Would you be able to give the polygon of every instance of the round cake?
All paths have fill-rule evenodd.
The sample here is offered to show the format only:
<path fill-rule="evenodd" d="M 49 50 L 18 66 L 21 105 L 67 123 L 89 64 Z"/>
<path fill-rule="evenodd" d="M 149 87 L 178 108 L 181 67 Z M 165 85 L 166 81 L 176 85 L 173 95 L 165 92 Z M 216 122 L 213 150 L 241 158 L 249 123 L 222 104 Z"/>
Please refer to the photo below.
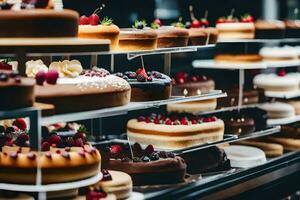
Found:
<path fill-rule="evenodd" d="M 144 50 L 148 50 L 155 49 L 157 46 L 157 33 L 152 29 L 146 27 L 141 29 L 135 28 L 121 28 L 119 40 L 119 44 L 118 49 L 120 51 L 125 51 Z"/>
<path fill-rule="evenodd" d="M 286 75 L 284 71 L 281 71 L 277 74 L 260 74 L 255 76 L 253 80 L 253 84 L 258 88 L 264 89 L 266 91 L 279 92 L 298 91 L 299 91 L 299 80 L 296 78 L 295 77 Z"/>
<path fill-rule="evenodd" d="M 190 75 L 184 72 L 178 72 L 174 77 L 175 81 L 175 84 L 173 84 L 172 93 L 173 96 L 193 96 L 208 93 L 213 90 L 214 90 L 215 86 L 215 82 L 210 78 L 206 76 L 194 75 Z"/>
<path fill-rule="evenodd" d="M 29 147 L 29 135 L 23 131 L 15 129 L 7 128 L 1 137 L 4 137 L 5 142 L 0 153 L 0 178 L 1 182 L 9 183 L 30 184 L 36 184 L 37 165 L 41 168 L 42 178 L 42 183 L 44 184 L 76 181 L 94 176 L 99 172 L 100 168 L 101 156 L 97 150 L 86 143 L 85 133 L 81 131 L 77 132 L 74 136 L 63 139 L 59 136 L 55 134 L 50 134 L 43 140 L 42 147 L 42 151 L 40 152 L 33 150 Z"/>
<path fill-rule="evenodd" d="M 299 38 L 300 36 L 300 20 L 286 20 L 284 21 L 286 29 L 285 34 L 285 38 Z"/>
<path fill-rule="evenodd" d="M 167 110 L 168 112 L 181 113 L 197 114 L 202 112 L 206 112 L 215 110 L 217 106 L 217 99 L 210 99 L 206 100 L 202 100 L 198 101 L 187 102 L 172 104 L 168 104 L 167 106 Z"/>
<path fill-rule="evenodd" d="M 294 60 L 298 60 L 298 53 L 295 48 L 286 46 L 284 47 L 265 47 L 261 49 L 259 53 L 261 57 L 265 60 L 270 61 L 279 61 Z"/>
<path fill-rule="evenodd" d="M 86 71 L 82 72 L 82 75 L 74 78 L 58 78 L 57 83 L 53 84 L 36 85 L 35 88 L 36 101 L 43 103 L 53 104 L 55 107 L 55 112 L 57 113 L 76 112 L 81 111 L 98 109 L 108 107 L 120 106 L 129 103 L 130 99 L 130 85 L 123 79 L 113 75 L 110 75 L 106 70 L 102 69 L 95 69 L 97 70 Z"/>
<path fill-rule="evenodd" d="M 101 153 L 106 160 L 103 160 L 103 168 L 111 170 L 115 170 L 124 172 L 130 175 L 132 179 L 134 186 L 149 185 L 171 184 L 183 182 L 185 177 L 186 169 L 187 166 L 184 160 L 180 157 L 176 156 L 172 153 L 161 151 L 155 151 L 152 145 L 148 145 L 144 150 L 139 144 L 135 143 L 132 148 L 132 155 L 128 145 L 111 145 L 109 149 Z"/>
<path fill-rule="evenodd" d="M 259 107 L 267 112 L 268 117 L 271 118 L 286 118 L 295 116 L 295 110 L 291 105 L 284 103 L 278 102 L 274 102 L 272 103 L 265 103 L 260 106 Z"/>
<path fill-rule="evenodd" d="M 215 117 L 202 118 L 194 117 L 189 118 L 187 117 L 182 117 L 159 115 L 152 114 L 151 116 L 141 116 L 136 119 L 132 119 L 128 121 L 127 126 L 127 134 L 130 141 L 136 142 L 147 145 L 152 144 L 158 148 L 165 149 L 179 149 L 206 143 L 208 142 L 222 140 L 224 132 L 224 123 L 222 120 Z"/>
<path fill-rule="evenodd" d="M 290 151 L 298 151 L 300 148 L 300 139 L 290 138 L 283 137 L 277 136 L 270 136 L 263 139 L 263 140 L 267 142 L 270 142 L 282 145 L 285 151 L 289 152 Z"/>
<path fill-rule="evenodd" d="M 253 21 L 253 17 L 249 15 L 245 15 L 239 20 L 231 16 L 219 18 L 217 21 L 216 27 L 219 33 L 218 40 L 220 41 L 230 39 L 253 39 L 254 35 L 255 29 Z"/>
<path fill-rule="evenodd" d="M 110 43 L 111 50 L 113 50 L 117 49 L 118 45 L 119 37 L 120 30 L 118 26 L 114 25 L 112 19 L 105 17 L 104 18 L 100 20 L 99 16 L 98 15 L 94 13 L 90 17 L 82 16 L 80 18 L 80 23 L 78 32 L 78 36 L 81 38 L 105 39 L 106 39 L 110 40 L 111 44 Z M 99 19 L 95 21 L 94 18 Z"/>
<path fill-rule="evenodd" d="M 225 119 L 223 119 L 225 124 L 225 133 L 231 134 L 240 135 L 248 134 L 254 132 L 256 128 L 255 125 L 255 121 L 253 118 L 246 116 L 240 116 L 236 115 L 238 116 L 233 116 L 229 118 Z"/>
<path fill-rule="evenodd" d="M 157 48 L 163 48 L 180 47 L 187 46 L 189 34 L 187 30 L 183 28 L 181 28 L 170 26 L 162 26 L 157 29 L 155 29 L 155 30 L 157 34 Z"/>
<path fill-rule="evenodd" d="M 188 28 L 189 34 L 189 45 L 204 45 L 208 44 L 209 39 L 207 31 L 206 32 L 205 28 L 190 28 L 189 30 Z"/>
<path fill-rule="evenodd" d="M 300 139 L 300 129 L 299 122 L 295 122 L 297 123 L 294 123 L 286 125 L 282 125 L 281 128 L 281 136 L 284 137 L 299 139 Z"/>
<path fill-rule="evenodd" d="M 134 102 L 149 101 L 161 100 L 165 99 L 169 99 L 171 95 L 171 90 L 172 88 L 171 81 L 170 77 L 166 76 L 166 75 L 156 71 L 149 72 L 147 73 L 145 69 L 146 68 L 141 68 L 136 71 L 137 72 L 128 71 L 123 74 L 124 73 L 116 73 L 115 75 L 124 79 L 130 84 L 131 88 L 131 94 L 130 101 Z"/>
<path fill-rule="evenodd" d="M 285 24 L 281 21 L 275 21 L 277 20 L 271 21 L 261 20 L 257 20 L 255 23 L 255 38 L 258 39 L 279 39 L 284 38 L 285 34 Z"/>
<path fill-rule="evenodd" d="M 26 9 L 18 11 L 8 10 L 1 10 L 0 15 L 0 27 L 7 27 L 1 30 L 0 37 L 42 37 L 46 38 L 51 37 L 76 37 L 78 33 L 78 24 L 79 16 L 76 11 L 68 10 L 36 9 Z"/>
<path fill-rule="evenodd" d="M 34 101 L 34 80 L 27 78 L 22 78 L 17 72 L 6 70 L 1 71 L 0 69 L 0 94 L 2 95 L 0 103 L 0 110 L 5 110 L 14 109 L 33 106 Z"/>

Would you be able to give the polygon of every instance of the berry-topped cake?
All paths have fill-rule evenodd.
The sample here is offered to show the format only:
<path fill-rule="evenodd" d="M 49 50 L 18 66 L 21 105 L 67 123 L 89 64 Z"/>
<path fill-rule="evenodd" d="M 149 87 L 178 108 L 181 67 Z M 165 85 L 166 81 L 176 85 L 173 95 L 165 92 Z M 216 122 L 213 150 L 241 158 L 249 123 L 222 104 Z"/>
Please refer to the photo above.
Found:
<path fill-rule="evenodd" d="M 157 48 L 163 48 L 178 47 L 187 46 L 189 34 L 187 30 L 183 28 L 171 26 L 163 26 L 161 20 L 159 19 L 157 19 L 151 24 L 151 28 L 155 29 L 156 32 L 158 36 L 157 43 Z"/>
<path fill-rule="evenodd" d="M 153 114 L 149 116 L 141 116 L 135 119 L 129 120 L 127 124 L 127 134 L 130 141 L 136 142 L 147 145 L 148 144 L 154 144 L 157 148 L 168 149 L 177 149 L 184 148 L 197 145 L 202 144 L 213 141 L 222 140 L 224 132 L 224 123 L 222 120 L 215 117 L 208 117 L 204 118 L 196 117 L 181 117 L 174 115 L 169 116 L 167 115 Z"/>
<path fill-rule="evenodd" d="M 299 91 L 299 79 L 293 75 L 290 75 L 285 72 L 285 70 L 281 70 L 276 74 L 259 74 L 255 76 L 253 80 L 253 84 L 257 87 L 266 90 L 264 91 L 279 92 Z"/>
<path fill-rule="evenodd" d="M 132 179 L 134 186 L 149 185 L 172 184 L 177 183 L 184 182 L 185 175 L 187 166 L 184 160 L 180 157 L 176 156 L 172 153 L 163 151 L 155 151 L 153 145 L 148 145 L 144 150 L 140 144 L 136 143 L 130 148 L 128 144 L 113 144 L 105 147 L 101 147 L 100 151 L 103 156 L 103 168 L 105 169 L 122 171 L 130 175 Z"/>
<path fill-rule="evenodd" d="M 95 12 L 88 17 L 84 15 L 80 17 L 79 22 L 79 37 L 84 38 L 106 39 L 108 39 L 111 41 L 111 49 L 114 50 L 117 48 L 119 39 L 119 35 L 120 31 L 119 27 L 113 24 L 113 20 L 111 18 L 105 17 L 102 19 L 98 16 L 99 12 L 103 9 L 104 5 L 100 6 L 102 7 L 96 9 Z"/>
<path fill-rule="evenodd" d="M 77 133 L 71 137 L 62 138 L 55 133 L 48 134 L 43 139 L 41 146 L 42 152 L 37 152 L 29 147 L 29 134 L 19 128 L 4 127 L 0 126 L 1 141 L 2 150 L 0 154 L 0 181 L 9 183 L 36 184 L 36 174 L 38 164 L 41 168 L 42 172 L 42 183 L 46 184 L 72 181 L 84 179 L 95 175 L 99 172 L 100 168 L 101 157 L 98 151 L 87 143 L 85 131 L 84 129 L 79 129 Z M 20 119 L 14 124 L 23 124 Z"/>
<path fill-rule="evenodd" d="M 0 92 L 1 96 L 0 105 L 0 110 L 6 110 L 32 106 L 34 102 L 34 80 L 27 78 L 22 78 L 17 71 L 5 70 L 1 70 L 1 68 L 3 69 L 4 63 L 0 64 Z M 10 66 L 7 64 L 5 64 L 5 66 Z"/>
<path fill-rule="evenodd" d="M 48 72 L 41 71 L 36 74 L 36 84 L 35 89 L 36 101 L 43 103 L 53 104 L 55 107 L 55 112 L 58 113 L 72 112 L 90 110 L 108 107 L 120 106 L 129 103 L 130 99 L 130 86 L 127 81 L 119 77 L 110 74 L 107 70 L 96 68 L 89 70 L 83 70 L 79 61 L 64 61 L 62 62 L 55 62 L 50 65 Z"/>
<path fill-rule="evenodd" d="M 137 72 L 128 71 L 123 74 L 124 73 L 116 73 L 115 75 L 124 79 L 127 80 L 131 87 L 131 99 L 129 99 L 133 102 L 140 101 L 151 101 L 158 100 L 169 99 L 171 94 L 171 81 L 170 77 L 166 76 L 166 75 L 156 71 L 148 72 L 146 72 L 145 68 L 141 68 L 136 71 Z"/>
<path fill-rule="evenodd" d="M 174 78 L 175 84 L 173 84 L 172 93 L 173 96 L 193 96 L 202 94 L 207 93 L 215 89 L 215 83 L 210 77 L 198 75 L 194 75 L 183 72 L 179 72 L 175 74 Z"/>
<path fill-rule="evenodd" d="M 1 27 L 7 27 L 2 29 L 0 33 L 0 37 L 45 37 L 76 37 L 78 33 L 78 22 L 79 16 L 77 12 L 72 10 L 62 9 L 44 9 L 47 5 L 47 3 L 41 7 L 41 1 L 31 1 L 27 4 L 23 1 L 22 5 L 19 4 L 11 5 L 13 7 L 7 6 L 2 6 L 0 14 L 0 23 Z M 37 9 L 28 9 L 34 7 Z M 16 7 L 20 5 L 20 9 Z M 47 2 L 49 1 L 42 1 Z"/>
<path fill-rule="evenodd" d="M 255 29 L 254 24 L 254 20 L 252 16 L 248 14 L 243 15 L 240 19 L 233 17 L 233 12 L 232 14 L 226 17 L 222 17 L 217 20 L 216 25 L 217 23 L 216 28 L 218 29 L 219 35 L 219 39 L 220 41 L 228 39 L 253 39 L 254 37 Z"/>
<path fill-rule="evenodd" d="M 132 28 L 121 28 L 119 40 L 119 44 L 118 49 L 119 51 L 142 50 L 148 50 L 155 49 L 157 46 L 157 35 L 156 31 L 146 26 L 147 25 L 145 21 L 135 21 L 135 23 Z"/>

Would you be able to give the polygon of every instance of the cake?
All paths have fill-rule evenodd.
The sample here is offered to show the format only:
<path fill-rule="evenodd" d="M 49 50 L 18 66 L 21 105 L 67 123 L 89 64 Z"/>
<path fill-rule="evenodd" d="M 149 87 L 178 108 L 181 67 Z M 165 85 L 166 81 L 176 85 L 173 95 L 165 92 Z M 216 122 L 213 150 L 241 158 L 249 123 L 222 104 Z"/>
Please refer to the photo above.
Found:
<path fill-rule="evenodd" d="M 141 116 L 136 119 L 132 119 L 128 121 L 127 126 L 127 133 L 128 137 L 132 142 L 136 142 L 147 145 L 152 144 L 161 149 L 172 149 L 172 150 L 184 148 L 202 144 L 209 142 L 221 140 L 223 139 L 224 129 L 224 123 L 222 120 L 215 117 L 199 118 L 201 117 L 181 117 L 161 115 L 153 114 L 149 116 Z"/>
<path fill-rule="evenodd" d="M 271 119 L 278 118 L 286 118 L 295 116 L 295 110 L 291 105 L 284 103 L 278 102 L 274 102 L 272 103 L 265 103 L 259 106 L 259 107 L 267 112 L 269 118 L 273 118 Z"/>
<path fill-rule="evenodd" d="M 253 39 L 255 30 L 254 24 L 253 22 L 254 20 L 252 16 L 247 14 L 243 16 L 242 16 L 240 20 L 239 20 L 231 15 L 227 17 L 222 17 L 217 20 L 216 25 L 219 34 L 218 38 L 218 41 L 226 40 L 231 39 Z"/>
<path fill-rule="evenodd" d="M 233 63 L 231 62 L 238 63 L 249 63 L 258 62 L 262 61 L 262 57 L 259 55 L 259 51 L 262 45 L 262 44 L 254 42 L 236 42 L 234 43 L 218 43 L 216 47 L 216 52 L 214 57 L 214 61 L 218 63 Z M 246 49 L 245 51 L 245 47 L 247 47 Z"/>
<path fill-rule="evenodd" d="M 284 151 L 288 152 L 293 151 L 298 151 L 300 148 L 300 139 L 291 138 L 281 137 L 280 135 L 278 136 L 269 136 L 262 139 L 263 141 L 268 142 L 279 144 L 283 146 L 284 150 Z"/>
<path fill-rule="evenodd" d="M 131 177 L 127 174 L 123 172 L 119 171 L 109 170 L 102 170 L 103 178 L 97 183 L 91 186 L 95 188 L 100 188 L 107 193 L 111 193 L 115 195 L 117 199 L 124 199 L 129 198 L 132 192 L 132 189 L 133 185 Z"/>
<path fill-rule="evenodd" d="M 257 20 L 255 23 L 255 38 L 258 39 L 279 39 L 284 38 L 285 34 L 285 25 L 282 21 L 278 21 L 274 20 L 275 21 L 269 20 L 270 21 L 264 20 Z"/>
<path fill-rule="evenodd" d="M 300 36 L 300 20 L 286 20 L 284 21 L 286 29 L 285 32 L 285 38 L 299 38 Z"/>
<path fill-rule="evenodd" d="M 281 128 L 281 137 L 285 137 L 297 139 L 300 139 L 300 126 L 299 122 L 297 122 L 290 124 L 286 125 L 282 125 Z"/>
<path fill-rule="evenodd" d="M 240 135 L 248 134 L 254 132 L 256 128 L 255 125 L 255 120 L 252 118 L 248 116 L 238 115 L 234 116 L 232 116 L 226 119 L 223 119 L 225 124 L 225 133 L 229 134 Z"/>
<path fill-rule="evenodd" d="M 235 144 L 247 146 L 251 146 L 256 147 L 264 151 L 267 157 L 272 157 L 270 158 L 277 157 L 283 155 L 283 150 L 284 150 L 282 145 L 274 143 L 263 142 L 255 139 L 251 139 L 253 140 L 245 140 L 236 142 Z"/>
<path fill-rule="evenodd" d="M 254 167 L 260 165 L 261 165 L 267 162 L 265 153 L 261 149 L 254 147 L 239 145 L 231 145 L 227 147 L 224 147 L 224 150 L 227 156 L 230 161 L 232 167 L 237 168 L 247 168 Z"/>
<path fill-rule="evenodd" d="M 74 181 L 85 179 L 97 175 L 100 169 L 101 156 L 96 149 L 87 144 L 85 133 L 81 128 L 73 137 L 62 138 L 54 133 L 48 135 L 43 139 L 41 152 L 37 152 L 29 147 L 29 136 L 25 131 L 18 129 L 7 127 L 1 135 L 1 138 L 4 142 L 0 156 L 0 181 L 6 183 L 31 184 L 36 184 L 37 165 L 41 167 L 42 179 L 42 184 L 56 183 Z"/>
<path fill-rule="evenodd" d="M 190 174 L 195 174 L 217 172 L 221 171 L 230 170 L 231 169 L 230 162 L 225 153 L 224 150 L 221 149 L 215 146 L 211 147 L 195 151 L 193 151 L 179 155 L 179 156 L 183 158 L 187 164 L 187 172 Z"/>
<path fill-rule="evenodd" d="M 113 24 L 113 20 L 111 18 L 105 17 L 104 16 L 101 20 L 98 15 L 103 8 L 104 6 L 103 4 L 102 7 L 98 8 L 95 12 L 88 17 L 84 15 L 80 17 L 79 21 L 79 25 L 78 36 L 81 38 L 103 39 L 107 39 L 111 41 L 110 45 L 112 51 L 113 50 L 117 49 L 118 45 L 120 31 L 119 27 Z"/>
<path fill-rule="evenodd" d="M 2 97 L 1 96 L 0 106 L 0 110 L 7 110 L 21 108 L 26 107 L 30 107 L 33 105 L 34 101 L 34 80 L 27 78 L 22 78 L 17 72 L 8 70 L 0 70 L 0 93 Z"/>
<path fill-rule="evenodd" d="M 157 48 L 163 48 L 180 47 L 187 46 L 188 42 L 189 33 L 188 32 L 186 29 L 172 26 L 163 26 L 160 20 L 158 19 L 157 19 L 151 24 L 151 28 L 152 28 L 156 31 L 157 35 Z"/>
<path fill-rule="evenodd" d="M 173 84 L 172 93 L 173 96 L 193 96 L 208 93 L 213 90 L 214 90 L 215 86 L 215 83 L 210 77 L 198 75 L 190 75 L 187 73 L 183 72 L 179 72 L 174 76 L 175 84 Z"/>
<path fill-rule="evenodd" d="M 282 47 L 263 47 L 260 51 L 259 53 L 263 60 L 268 61 L 283 61 L 294 60 L 298 60 L 298 53 L 295 48 L 286 46 Z"/>
<path fill-rule="evenodd" d="M 130 175 L 132 179 L 134 186 L 148 185 L 152 185 L 171 184 L 184 182 L 185 175 L 187 166 L 184 160 L 180 157 L 176 156 L 172 153 L 170 153 L 163 151 L 155 151 L 152 145 L 147 146 L 144 150 L 139 144 L 135 143 L 132 147 L 132 155 L 128 145 L 123 145 L 115 144 L 108 147 L 102 148 L 104 150 L 101 153 L 105 159 L 103 163 L 103 168 L 111 170 L 115 170 L 124 172 Z"/>
<path fill-rule="evenodd" d="M 253 84 L 258 88 L 263 89 L 268 92 L 295 92 L 299 91 L 299 79 L 294 76 L 288 76 L 284 70 L 280 70 L 277 75 L 272 73 L 270 74 L 259 74 L 255 76 L 253 80 Z"/>
<path fill-rule="evenodd" d="M 289 100 L 283 103 L 286 103 L 294 107 L 295 111 L 296 116 L 297 115 L 300 115 L 300 101 L 298 100 Z"/>
<path fill-rule="evenodd" d="M 206 112 L 215 110 L 217 105 L 217 99 L 209 99 L 207 100 L 202 100 L 189 102 L 185 102 L 172 104 L 168 104 L 167 107 L 167 111 L 173 113 L 171 112 L 178 113 L 188 113 L 196 115 L 197 114 L 202 112 Z"/>
<path fill-rule="evenodd" d="M 26 9 L 18 11 L 12 10 L 1 10 L 0 15 L 0 27 L 7 27 L 1 30 L 0 37 L 5 38 L 14 38 L 18 37 L 22 38 L 26 37 L 35 38 L 64 37 L 76 37 L 78 33 L 78 24 L 79 16 L 77 12 L 75 11 L 65 9 L 61 10 L 45 9 Z"/>
<path fill-rule="evenodd" d="M 188 29 L 189 33 L 189 45 L 204 45 L 208 44 L 209 39 L 207 31 L 203 28 L 199 27 L 200 28 L 194 28 L 192 27 Z"/>
<path fill-rule="evenodd" d="M 115 74 L 115 75 L 124 79 L 130 84 L 131 88 L 131 94 L 130 101 L 134 102 L 149 101 L 161 100 L 165 99 L 169 99 L 171 95 L 171 91 L 172 87 L 171 82 L 171 78 L 166 75 L 156 71 L 149 72 L 147 73 L 145 69 L 146 68 L 141 68 L 136 71 L 137 72 L 129 71 L 125 72 L 124 74 L 119 72 Z"/>
<path fill-rule="evenodd" d="M 118 50 L 121 51 L 125 51 L 144 50 L 151 50 L 156 48 L 157 46 L 157 33 L 153 29 L 146 27 L 145 28 L 146 24 L 142 22 L 136 21 L 134 27 L 132 28 L 121 28 L 120 33 Z"/>
<path fill-rule="evenodd" d="M 116 76 L 112 75 L 107 71 L 103 69 L 95 69 L 97 70 L 83 71 L 82 74 L 76 77 L 66 77 L 58 78 L 54 83 L 47 81 L 47 83 L 36 84 L 35 89 L 36 102 L 52 104 L 55 106 L 55 112 L 58 113 L 74 112 L 98 109 L 108 107 L 120 106 L 129 103 L 130 99 L 130 85 L 123 79 Z M 60 65 L 59 63 L 53 64 L 50 67 L 52 67 L 59 70 L 59 74 L 67 75 L 68 76 L 76 74 L 81 70 L 73 70 L 63 67 L 61 71 L 59 66 L 66 66 L 64 64 Z M 40 81 L 42 76 L 37 76 L 37 83 Z M 77 69 L 78 65 L 76 63 L 75 68 L 72 64 L 72 69 Z M 56 72 L 55 70 L 50 70 L 52 75 Z"/>
<path fill-rule="evenodd" d="M 233 88 L 221 90 L 227 93 L 227 97 L 223 98 L 218 98 L 217 101 L 217 106 L 220 108 L 237 106 L 238 105 L 239 97 L 239 89 L 236 87 L 233 87 Z M 259 91 L 254 89 L 249 89 L 247 88 L 243 90 L 242 106 L 243 105 L 250 105 L 258 103 L 260 100 L 260 95 Z"/>

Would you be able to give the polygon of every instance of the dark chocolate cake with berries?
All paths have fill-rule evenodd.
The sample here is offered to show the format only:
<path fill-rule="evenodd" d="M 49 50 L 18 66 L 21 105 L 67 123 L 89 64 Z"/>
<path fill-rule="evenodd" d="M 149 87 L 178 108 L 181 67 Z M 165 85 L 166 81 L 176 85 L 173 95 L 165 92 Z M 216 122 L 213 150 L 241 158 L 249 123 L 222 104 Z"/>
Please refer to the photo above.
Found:
<path fill-rule="evenodd" d="M 100 153 L 94 148 L 87 143 L 84 129 L 79 129 L 76 134 L 70 137 L 63 138 L 54 133 L 47 134 L 47 136 L 43 138 L 41 146 L 41 152 L 38 152 L 30 147 L 29 139 L 29 135 L 24 128 L 24 122 L 19 121 L 12 123 L 19 126 L 15 127 L 0 128 L 1 133 L 0 172 L 0 181 L 7 183 L 34 184 L 36 183 L 37 166 L 41 166 L 42 179 L 42 183 L 46 184 L 53 183 L 66 182 L 79 180 L 95 176 L 98 172 L 99 174 L 101 158 Z"/>
<path fill-rule="evenodd" d="M 201 118 L 196 116 L 182 116 L 174 115 L 154 114 L 154 113 L 148 116 L 141 116 L 135 119 L 129 120 L 127 124 L 127 134 L 130 141 L 137 142 L 144 145 L 152 144 L 158 148 L 163 149 L 168 149 L 173 150 L 185 148 L 214 141 L 222 140 L 224 132 L 224 122 L 220 119 L 214 116 L 210 117 Z"/>
<path fill-rule="evenodd" d="M 4 110 L 15 109 L 25 107 L 29 107 L 33 105 L 34 101 L 34 80 L 27 78 L 23 78 L 18 74 L 20 73 L 10 70 L 6 70 L 9 69 L 10 68 L 9 64 L 5 63 L 0 63 L 0 92 L 1 96 L 0 105 L 0 110 Z M 5 69 L 5 70 L 1 70 L 1 69 Z"/>
<path fill-rule="evenodd" d="M 184 180 L 186 169 L 186 164 L 184 160 L 180 157 L 176 156 L 172 153 L 167 152 L 163 151 L 155 151 L 152 145 L 148 145 L 144 150 L 138 143 L 134 143 L 131 150 L 128 144 L 120 145 L 112 145 L 100 148 L 101 155 L 103 156 L 103 160 L 102 167 L 106 169 L 122 171 L 130 175 L 133 181 L 133 185 L 137 186 L 144 185 L 171 184 L 183 182 Z"/>
<path fill-rule="evenodd" d="M 175 96 L 194 96 L 199 95 L 210 92 L 210 91 L 215 89 L 215 83 L 210 77 L 198 75 L 191 75 L 187 73 L 183 72 L 179 72 L 174 76 L 174 80 L 175 84 L 173 84 L 172 91 L 172 95 Z"/>
<path fill-rule="evenodd" d="M 165 99 L 169 99 L 171 95 L 171 78 L 166 75 L 156 71 L 148 72 L 146 72 L 145 68 L 140 68 L 135 72 L 131 72 L 131 71 L 123 73 L 116 73 L 115 75 L 123 78 L 128 81 L 131 87 L 131 99 L 130 99 L 132 102 L 147 101 L 161 100 Z"/>

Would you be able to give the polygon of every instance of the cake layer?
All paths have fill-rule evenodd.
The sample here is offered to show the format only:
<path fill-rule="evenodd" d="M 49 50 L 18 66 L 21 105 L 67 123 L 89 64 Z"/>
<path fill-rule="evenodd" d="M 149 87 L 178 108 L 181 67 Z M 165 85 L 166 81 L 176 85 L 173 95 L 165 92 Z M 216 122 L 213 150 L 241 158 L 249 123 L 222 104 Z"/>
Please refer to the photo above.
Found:
<path fill-rule="evenodd" d="M 0 26 L 4 28 L 0 32 L 0 37 L 76 37 L 78 32 L 78 24 L 79 16 L 77 12 L 70 10 L 65 9 L 60 11 L 49 9 L 27 9 L 18 11 L 6 10 L 1 10 L 0 15 Z"/>
<path fill-rule="evenodd" d="M 299 80 L 296 79 L 298 78 L 286 76 L 279 76 L 276 74 L 260 74 L 256 76 L 255 76 L 253 80 L 253 84 L 255 85 L 259 88 L 263 89 L 266 91 L 298 91 L 299 89 Z"/>
<path fill-rule="evenodd" d="M 256 54 L 217 54 L 219 55 L 215 55 L 214 60 L 219 63 L 224 62 L 238 62 L 236 63 L 243 62 L 258 62 L 262 60 L 262 57 L 260 55 Z"/>
<path fill-rule="evenodd" d="M 199 101 L 187 102 L 172 104 L 168 104 L 167 106 L 167 110 L 168 112 L 185 113 L 197 114 L 201 112 L 214 111 L 217 105 L 217 100 L 215 99 L 210 99 L 208 100 L 203 100 Z"/>

